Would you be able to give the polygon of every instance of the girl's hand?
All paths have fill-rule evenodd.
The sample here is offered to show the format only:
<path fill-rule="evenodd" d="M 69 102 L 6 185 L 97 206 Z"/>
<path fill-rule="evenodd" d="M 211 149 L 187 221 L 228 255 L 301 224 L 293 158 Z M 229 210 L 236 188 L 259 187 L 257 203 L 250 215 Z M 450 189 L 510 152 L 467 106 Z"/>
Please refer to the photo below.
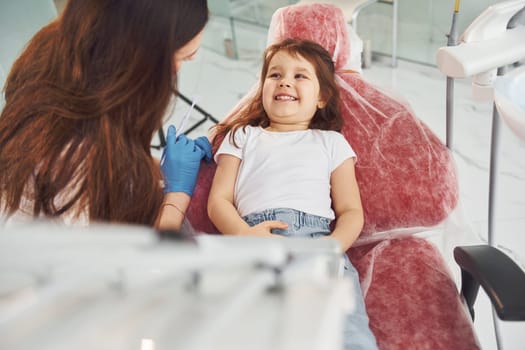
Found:
<path fill-rule="evenodd" d="M 271 230 L 276 229 L 288 229 L 288 224 L 284 222 L 280 221 L 265 221 L 249 228 L 247 235 L 252 236 L 265 237 L 272 236 L 270 237 L 280 236 L 271 232 Z"/>

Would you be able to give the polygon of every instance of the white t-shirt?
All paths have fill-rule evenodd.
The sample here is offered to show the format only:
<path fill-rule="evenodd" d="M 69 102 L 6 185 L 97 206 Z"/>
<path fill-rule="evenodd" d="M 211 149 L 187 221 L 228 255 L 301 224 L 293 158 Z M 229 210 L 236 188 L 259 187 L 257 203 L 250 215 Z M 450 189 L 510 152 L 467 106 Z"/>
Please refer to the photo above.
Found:
<path fill-rule="evenodd" d="M 290 208 L 334 220 L 335 215 L 331 207 L 330 184 L 331 173 L 348 158 L 356 157 L 355 153 L 342 134 L 337 132 L 313 129 L 287 132 L 271 132 L 259 127 L 246 126 L 245 130 L 239 129 L 234 136 L 239 149 L 229 141 L 230 133 L 227 134 L 215 156 L 216 161 L 219 154 L 229 154 L 241 159 L 241 161 L 234 192 L 234 204 L 241 216 L 268 209 L 277 208 Z"/>
<path fill-rule="evenodd" d="M 41 214 L 37 219 L 58 224 L 61 224 L 69 226 L 89 226 L 89 215 L 87 207 L 80 210 L 75 206 L 61 215 L 56 217 L 46 217 Z M 12 226 L 27 224 L 35 220 L 35 218 L 32 213 L 33 209 L 33 202 L 29 201 L 25 198 L 22 198 L 20 208 L 12 215 L 8 218 L 0 211 L 0 233 L 3 227 L 8 228 Z"/>
<path fill-rule="evenodd" d="M 15 212 L 10 217 L 6 217 L 4 213 L 0 211 L 0 233 L 3 226 L 6 228 L 13 226 L 26 224 L 35 220 L 35 219 L 44 220 L 48 222 L 52 222 L 69 226 L 88 226 L 90 222 L 89 219 L 89 210 L 87 206 L 80 207 L 78 203 L 59 216 L 53 217 L 46 217 L 42 214 L 36 219 L 33 215 L 34 201 L 29 199 L 34 197 L 33 189 L 34 187 L 34 180 L 31 178 L 25 187 L 20 203 L 19 209 Z M 63 189 L 55 199 L 54 203 L 59 207 L 72 199 L 71 196 L 77 193 L 81 181 L 76 182 L 74 181 Z M 0 209 L 5 208 L 5 203 L 0 200 Z M 82 168 L 78 168 L 80 169 L 76 172 L 77 176 L 81 176 Z"/>

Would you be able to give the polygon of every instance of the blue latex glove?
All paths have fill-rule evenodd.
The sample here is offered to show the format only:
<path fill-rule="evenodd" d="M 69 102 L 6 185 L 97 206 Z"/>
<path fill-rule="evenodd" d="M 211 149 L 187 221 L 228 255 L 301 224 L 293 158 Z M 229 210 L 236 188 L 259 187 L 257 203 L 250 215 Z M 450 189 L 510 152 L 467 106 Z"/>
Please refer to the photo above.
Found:
<path fill-rule="evenodd" d="M 176 128 L 171 124 L 168 129 L 166 140 L 166 145 L 161 160 L 161 168 L 164 178 L 164 192 L 184 192 L 191 196 L 195 186 L 198 173 L 200 166 L 201 159 L 208 156 L 206 143 L 202 140 L 198 142 L 191 140 L 184 135 L 176 136 Z M 211 145 L 210 147 L 210 158 L 211 156 Z"/>
<path fill-rule="evenodd" d="M 212 147 L 207 137 L 203 136 L 201 136 L 194 140 L 196 141 L 195 142 L 196 146 L 200 148 L 204 155 L 203 158 L 208 164 L 212 159 Z"/>

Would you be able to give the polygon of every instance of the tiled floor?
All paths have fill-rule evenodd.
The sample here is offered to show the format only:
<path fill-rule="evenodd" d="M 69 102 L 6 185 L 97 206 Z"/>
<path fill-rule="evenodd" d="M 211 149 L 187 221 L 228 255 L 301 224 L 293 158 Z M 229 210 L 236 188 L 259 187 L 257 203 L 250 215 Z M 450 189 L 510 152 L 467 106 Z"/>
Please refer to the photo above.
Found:
<path fill-rule="evenodd" d="M 460 207 L 450 228 L 450 233 L 459 238 L 453 242 L 474 242 L 486 241 L 488 209 L 488 178 L 492 116 L 492 102 L 475 102 L 471 97 L 469 80 L 457 80 L 455 86 L 454 155 L 457 165 L 460 187 Z M 213 50 L 203 47 L 195 60 L 184 65 L 180 75 L 180 89 L 187 96 L 197 96 L 201 107 L 218 119 L 222 119 L 243 94 L 256 82 L 260 64 L 260 53 L 253 47 L 266 41 L 264 29 L 251 29 L 249 33 L 244 32 L 240 35 L 251 39 L 246 53 L 241 51 L 239 60 L 229 59 L 215 51 L 221 46 L 214 45 Z M 495 230 L 497 244 L 511 255 L 525 268 L 525 236 L 522 231 L 525 224 L 525 145 L 503 124 L 501 135 L 497 185 L 496 223 Z M 441 139 L 445 141 L 445 77 L 434 67 L 401 61 L 395 70 L 390 67 L 388 57 L 374 62 L 371 68 L 363 71 L 363 75 L 371 82 L 407 100 L 417 114 Z M 482 295 L 478 297 L 476 327 L 484 349 L 495 349 L 492 320 L 488 299 Z M 519 349 L 525 340 L 525 324 L 505 323 L 502 328 L 505 349 Z M 179 102 L 170 121 L 176 125 L 189 106 Z M 212 123 L 206 123 L 190 136 L 206 134 Z M 449 250 L 445 252 L 451 266 L 456 269 Z M 198 113 L 192 112 L 192 118 L 199 118 Z"/>

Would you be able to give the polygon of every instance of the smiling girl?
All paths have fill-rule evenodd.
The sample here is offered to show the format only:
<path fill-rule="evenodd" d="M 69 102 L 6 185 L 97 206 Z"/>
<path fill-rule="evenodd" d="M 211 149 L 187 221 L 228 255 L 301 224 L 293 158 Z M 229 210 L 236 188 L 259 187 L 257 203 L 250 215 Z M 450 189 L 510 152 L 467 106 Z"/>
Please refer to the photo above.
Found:
<path fill-rule="evenodd" d="M 343 122 L 339 112 L 339 95 L 334 76 L 334 66 L 330 54 L 321 46 L 311 41 L 287 39 L 282 42 L 271 46 L 266 50 L 259 89 L 255 97 L 241 113 L 239 117 L 216 127 L 217 140 L 223 140 L 215 155 L 217 166 L 208 201 L 208 213 L 211 220 L 223 234 L 256 236 L 321 237 L 330 237 L 339 241 L 343 253 L 347 250 L 357 238 L 363 226 L 363 211 L 354 168 L 356 155 L 340 131 Z M 346 275 L 354 284 L 356 310 L 348 317 L 345 328 L 345 349 L 376 349 L 375 339 L 370 329 L 357 273 L 344 253 Z"/>

